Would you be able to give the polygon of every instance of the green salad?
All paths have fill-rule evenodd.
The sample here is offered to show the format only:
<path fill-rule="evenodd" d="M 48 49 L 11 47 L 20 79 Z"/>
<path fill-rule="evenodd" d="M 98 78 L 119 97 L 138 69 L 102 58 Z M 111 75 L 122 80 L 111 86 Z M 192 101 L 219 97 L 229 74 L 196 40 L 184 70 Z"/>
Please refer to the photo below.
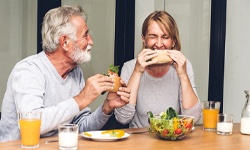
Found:
<path fill-rule="evenodd" d="M 175 110 L 171 107 L 169 107 L 166 112 L 163 112 L 158 115 L 155 115 L 155 117 L 151 111 L 148 112 L 150 125 L 150 131 L 155 133 L 155 134 L 161 138 L 165 139 L 169 139 L 173 140 L 180 139 L 186 136 L 192 129 L 194 122 L 194 118 L 192 117 L 180 115 L 177 114 Z"/>

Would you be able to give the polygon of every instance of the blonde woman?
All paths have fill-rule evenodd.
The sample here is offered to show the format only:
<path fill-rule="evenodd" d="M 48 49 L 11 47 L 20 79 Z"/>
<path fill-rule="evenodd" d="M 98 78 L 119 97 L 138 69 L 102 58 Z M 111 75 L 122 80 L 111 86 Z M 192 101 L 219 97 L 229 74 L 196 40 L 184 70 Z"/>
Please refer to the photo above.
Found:
<path fill-rule="evenodd" d="M 131 90 L 130 101 L 128 105 L 115 109 L 115 116 L 118 122 L 125 124 L 129 123 L 129 127 L 132 128 L 146 127 L 149 125 L 147 112 L 151 111 L 155 114 L 165 111 L 170 107 L 174 108 L 178 114 L 189 115 L 195 117 L 195 121 L 199 120 L 201 113 L 201 107 L 194 80 L 194 75 L 191 63 L 181 52 L 181 45 L 177 25 L 173 17 L 164 11 L 155 11 L 146 18 L 142 27 L 142 36 L 143 48 L 137 58 L 124 63 L 124 65 L 121 71 L 121 77 L 127 84 Z M 172 60 L 171 62 L 160 64 L 157 60 L 153 59 L 158 55 L 156 50 L 164 50 Z"/>

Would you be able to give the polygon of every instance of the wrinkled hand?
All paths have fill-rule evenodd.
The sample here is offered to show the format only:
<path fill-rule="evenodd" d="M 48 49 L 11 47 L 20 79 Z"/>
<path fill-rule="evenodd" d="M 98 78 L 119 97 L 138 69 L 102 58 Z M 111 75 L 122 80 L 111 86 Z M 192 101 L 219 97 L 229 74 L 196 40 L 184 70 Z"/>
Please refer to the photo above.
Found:
<path fill-rule="evenodd" d="M 107 91 L 112 89 L 113 85 L 113 80 L 107 76 L 101 75 L 102 74 L 97 74 L 93 76 L 89 78 L 88 78 L 83 89 L 78 95 L 74 97 L 79 106 L 80 110 L 84 109 L 86 107 L 96 99 L 103 91 Z"/>
<path fill-rule="evenodd" d="M 173 60 L 173 64 L 176 69 L 178 76 L 181 77 L 184 75 L 187 75 L 186 68 L 186 60 L 187 60 L 186 58 L 180 51 L 176 50 L 167 50 L 170 56 Z"/>
<path fill-rule="evenodd" d="M 149 49 L 143 49 L 139 54 L 137 57 L 137 59 L 135 67 L 135 71 L 137 71 L 141 73 L 143 73 L 147 65 L 148 66 L 156 63 L 158 61 L 151 61 L 151 59 L 157 56 L 157 52 L 153 50 Z"/>
<path fill-rule="evenodd" d="M 107 95 L 107 97 L 103 104 L 103 111 L 105 114 L 109 114 L 116 108 L 122 107 L 123 106 L 129 103 L 130 96 L 131 90 L 128 88 L 127 87 L 124 81 L 122 79 L 120 82 L 122 86 L 121 86 L 117 92 L 109 92 Z"/>

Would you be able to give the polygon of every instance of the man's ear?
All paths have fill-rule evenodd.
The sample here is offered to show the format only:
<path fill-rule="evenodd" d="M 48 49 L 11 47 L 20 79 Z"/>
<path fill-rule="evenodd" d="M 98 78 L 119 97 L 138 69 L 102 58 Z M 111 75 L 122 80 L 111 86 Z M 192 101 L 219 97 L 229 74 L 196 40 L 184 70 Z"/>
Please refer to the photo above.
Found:
<path fill-rule="evenodd" d="M 59 43 L 62 48 L 66 51 L 67 51 L 70 49 L 68 48 L 69 44 L 69 38 L 65 35 L 61 35 L 63 36 L 60 36 L 59 42 L 61 43 Z"/>

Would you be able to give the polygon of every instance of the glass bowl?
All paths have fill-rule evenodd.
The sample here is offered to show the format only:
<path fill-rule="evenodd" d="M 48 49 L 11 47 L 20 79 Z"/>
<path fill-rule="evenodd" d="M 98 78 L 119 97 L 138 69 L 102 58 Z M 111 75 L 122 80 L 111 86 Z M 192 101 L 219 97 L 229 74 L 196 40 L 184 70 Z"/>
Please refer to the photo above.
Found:
<path fill-rule="evenodd" d="M 190 116 L 183 115 L 179 115 L 177 118 L 173 118 L 168 120 L 164 119 L 161 118 L 160 115 L 154 115 L 153 117 L 149 118 L 149 123 L 150 125 L 149 130 L 157 136 L 162 139 L 167 140 L 178 140 L 182 139 L 188 135 L 192 130 L 192 129 L 194 126 L 194 117 Z"/>

